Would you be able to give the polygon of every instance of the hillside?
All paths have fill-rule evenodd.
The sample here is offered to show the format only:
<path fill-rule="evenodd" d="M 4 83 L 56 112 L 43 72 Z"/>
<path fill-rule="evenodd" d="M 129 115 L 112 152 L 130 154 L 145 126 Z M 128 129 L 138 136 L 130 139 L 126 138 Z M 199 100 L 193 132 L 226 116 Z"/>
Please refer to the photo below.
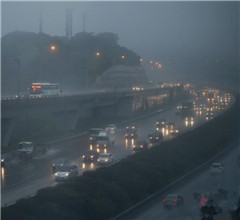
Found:
<path fill-rule="evenodd" d="M 118 45 L 118 36 L 113 33 L 101 33 L 97 34 L 82 32 L 77 34 L 70 40 L 64 37 L 51 36 L 43 33 L 39 34 L 26 32 L 18 32 L 9 33 L 2 38 L 2 94 L 15 94 L 17 91 L 18 81 L 20 76 L 20 92 L 26 92 L 28 87 L 31 82 L 41 81 L 50 82 L 57 82 L 61 84 L 62 88 L 70 90 L 89 87 L 94 83 L 97 77 L 110 67 L 117 65 L 139 66 L 140 62 L 140 57 L 132 51 Z M 20 59 L 20 67 L 16 61 L 16 58 Z M 55 46 L 54 50 L 50 50 L 53 45 Z"/>

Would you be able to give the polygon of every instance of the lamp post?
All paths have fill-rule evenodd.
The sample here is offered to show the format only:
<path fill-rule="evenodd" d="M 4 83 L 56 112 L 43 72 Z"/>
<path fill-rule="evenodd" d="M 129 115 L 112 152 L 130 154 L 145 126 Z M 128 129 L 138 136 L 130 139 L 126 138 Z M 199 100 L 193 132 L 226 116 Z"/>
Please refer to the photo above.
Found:
<path fill-rule="evenodd" d="M 21 72 L 20 63 L 20 58 L 16 58 L 10 61 L 11 62 L 16 62 L 18 66 L 17 68 L 18 68 L 17 72 L 18 76 L 17 78 L 18 80 L 17 84 L 18 84 L 17 94 L 17 98 L 21 97 L 20 96 L 20 85 L 21 81 L 20 83 L 21 75 L 20 77 Z"/>
<path fill-rule="evenodd" d="M 87 61 L 86 64 L 86 88 L 89 89 L 89 75 L 90 61 Z M 100 52 L 96 52 L 95 55 L 96 57 L 100 57 L 101 55 L 101 53 Z"/>

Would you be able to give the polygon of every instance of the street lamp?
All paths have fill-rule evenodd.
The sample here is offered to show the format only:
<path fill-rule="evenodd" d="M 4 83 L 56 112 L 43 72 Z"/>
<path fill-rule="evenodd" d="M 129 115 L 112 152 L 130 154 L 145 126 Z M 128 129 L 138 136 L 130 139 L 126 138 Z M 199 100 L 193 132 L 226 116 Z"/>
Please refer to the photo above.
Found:
<path fill-rule="evenodd" d="M 85 66 L 86 64 L 86 87 L 88 90 L 89 86 L 89 76 L 90 62 L 90 58 L 91 60 L 93 55 L 90 56 L 88 62 L 87 60 Z M 98 57 L 102 56 L 100 55 L 102 54 L 98 51 L 99 52 L 95 52 L 95 56 Z"/>
<path fill-rule="evenodd" d="M 18 66 L 18 85 L 17 96 L 19 99 L 20 95 L 20 75 L 21 71 L 20 64 L 20 58 L 16 58 L 10 61 L 11 62 L 16 62 Z"/>
<path fill-rule="evenodd" d="M 50 45 L 49 49 L 50 49 L 51 52 L 55 52 L 57 49 L 56 45 Z"/>
<path fill-rule="evenodd" d="M 125 59 L 125 56 L 123 55 L 120 57 L 123 59 Z"/>

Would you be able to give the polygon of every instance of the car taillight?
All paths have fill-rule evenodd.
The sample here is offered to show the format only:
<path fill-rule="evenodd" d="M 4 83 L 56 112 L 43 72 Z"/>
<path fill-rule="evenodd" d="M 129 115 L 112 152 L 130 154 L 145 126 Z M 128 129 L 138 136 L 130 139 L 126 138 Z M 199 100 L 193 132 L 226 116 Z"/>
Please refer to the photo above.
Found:
<path fill-rule="evenodd" d="M 177 200 L 173 200 L 174 203 L 177 203 Z"/>
<path fill-rule="evenodd" d="M 165 198 L 163 201 L 164 203 L 168 201 L 166 200 Z"/>

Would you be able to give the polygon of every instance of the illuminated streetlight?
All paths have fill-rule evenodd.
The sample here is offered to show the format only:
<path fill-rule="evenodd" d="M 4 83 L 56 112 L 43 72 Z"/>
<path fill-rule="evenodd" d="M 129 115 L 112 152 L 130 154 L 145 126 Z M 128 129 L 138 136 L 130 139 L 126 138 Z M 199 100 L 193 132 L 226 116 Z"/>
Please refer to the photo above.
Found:
<path fill-rule="evenodd" d="M 56 52 L 56 46 L 55 45 L 51 45 L 50 48 L 50 50 L 54 52 L 55 50 Z"/>
<path fill-rule="evenodd" d="M 144 59 L 140 58 L 140 62 L 144 61 L 142 60 Z"/>
<path fill-rule="evenodd" d="M 100 56 L 100 52 L 96 52 L 96 56 Z"/>
<path fill-rule="evenodd" d="M 150 61 L 150 64 L 154 63 L 152 62 L 154 61 Z"/>
<path fill-rule="evenodd" d="M 121 56 L 122 59 L 125 59 L 125 56 Z"/>

